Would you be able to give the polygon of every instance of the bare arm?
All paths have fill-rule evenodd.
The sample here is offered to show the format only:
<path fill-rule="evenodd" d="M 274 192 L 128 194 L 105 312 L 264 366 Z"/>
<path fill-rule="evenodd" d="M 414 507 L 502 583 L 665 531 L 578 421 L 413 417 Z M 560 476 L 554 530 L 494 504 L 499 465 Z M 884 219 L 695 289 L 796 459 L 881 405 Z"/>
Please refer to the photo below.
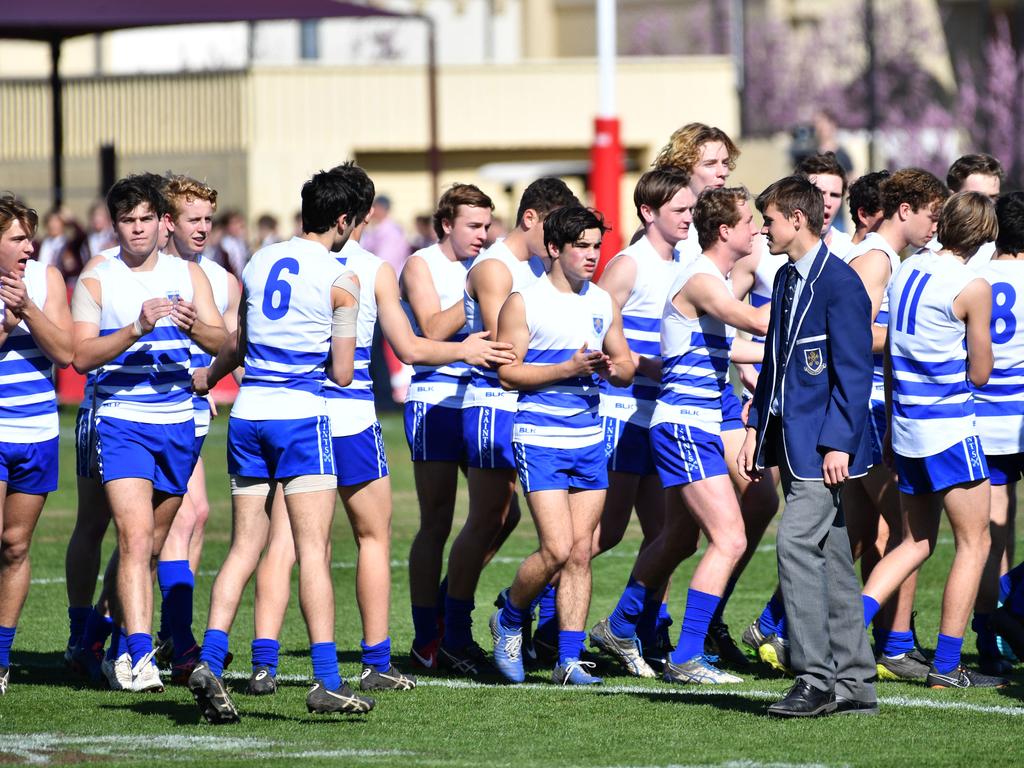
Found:
<path fill-rule="evenodd" d="M 625 387 L 631 384 L 635 376 L 636 366 L 633 361 L 633 356 L 623 333 L 622 319 L 619 309 L 613 304 L 613 318 L 604 339 L 604 351 L 610 360 L 606 371 L 597 373 L 617 387 Z"/>
<path fill-rule="evenodd" d="M 722 282 L 710 275 L 696 274 L 690 278 L 673 300 L 677 307 L 680 296 L 699 311 L 710 315 L 734 327 L 762 337 L 767 333 L 768 320 L 770 313 L 770 303 L 758 309 L 735 298 Z"/>
<path fill-rule="evenodd" d="M 512 276 L 507 266 L 495 258 L 481 263 L 470 271 L 467 283 L 470 295 L 475 297 L 479 305 L 483 329 L 497 335 L 498 316 L 502 306 L 512 290 L 513 284 Z"/>
<path fill-rule="evenodd" d="M 739 300 L 744 301 L 752 290 L 755 282 L 755 273 L 761 257 L 760 251 L 756 250 L 754 252 L 738 260 L 734 265 L 729 274 L 734 296 Z"/>
<path fill-rule="evenodd" d="M 192 303 L 180 300 L 175 303 L 171 316 L 173 321 L 199 346 L 205 351 L 211 354 L 216 353 L 223 344 L 227 334 L 224 321 L 217 309 L 209 281 L 205 273 L 199 265 L 193 262 L 187 262 L 193 287 L 193 299 Z"/>
<path fill-rule="evenodd" d="M 730 358 L 733 363 L 742 364 L 751 364 L 763 362 L 764 350 L 764 344 L 746 339 L 738 338 L 734 338 L 731 347 L 730 354 Z M 756 371 L 753 378 L 756 382 Z"/>
<path fill-rule="evenodd" d="M 516 362 L 501 366 L 498 370 L 499 381 L 506 390 L 534 390 L 570 377 L 592 374 L 607 369 L 609 360 L 602 352 L 587 350 L 585 345 L 568 360 L 561 363 L 549 365 L 538 365 L 524 363 L 529 344 L 529 331 L 526 320 L 524 301 L 518 293 L 513 293 L 505 303 L 499 315 L 498 326 L 498 341 L 510 343 L 516 356 Z"/>
<path fill-rule="evenodd" d="M 67 299 L 66 286 L 60 273 L 53 265 L 46 268 L 47 294 L 43 307 L 36 305 L 28 295 L 24 280 L 19 276 L 10 275 L 0 278 L 0 300 L 6 305 L 7 313 L 14 316 L 15 324 L 24 320 L 35 342 L 49 359 L 59 367 L 64 368 L 71 363 L 73 355 L 72 335 L 73 325 Z"/>
<path fill-rule="evenodd" d="M 442 309 L 439 298 L 426 262 L 420 256 L 411 256 L 403 268 L 401 278 L 402 293 L 409 304 L 418 325 L 426 338 L 437 340 L 446 340 L 455 334 L 465 323 L 464 307 L 460 300 L 447 309 Z"/>
<path fill-rule="evenodd" d="M 332 332 L 331 341 L 330 367 L 328 374 L 332 381 L 343 387 L 347 386 L 351 383 L 354 372 L 354 357 L 356 345 L 356 338 L 354 334 L 350 336 L 335 336 Z M 331 290 L 332 308 L 336 310 L 341 308 L 350 309 L 358 307 L 358 299 L 348 291 L 334 285 Z M 358 279 L 354 273 L 348 273 L 348 277 L 358 285 Z"/>
<path fill-rule="evenodd" d="M 435 341 L 415 335 L 399 302 L 398 282 L 392 267 L 385 263 L 380 266 L 376 278 L 376 294 L 378 317 L 383 335 L 391 345 L 397 357 L 406 364 L 443 365 L 460 359 L 472 365 L 494 365 L 514 361 L 510 345 L 487 341 L 488 332 L 473 334 L 460 343 Z"/>
<path fill-rule="evenodd" d="M 968 377 L 973 386 L 980 387 L 987 383 L 993 367 L 993 357 L 990 324 L 991 320 L 992 298 L 991 287 L 983 278 L 977 278 L 967 285 L 956 298 L 953 303 L 954 313 L 965 322 L 968 359 Z"/>
<path fill-rule="evenodd" d="M 598 281 L 598 285 L 609 293 L 616 308 L 621 310 L 635 286 L 637 270 L 635 259 L 625 254 L 619 254 L 610 261 Z"/>
<path fill-rule="evenodd" d="M 871 316 L 873 321 L 877 318 L 881 305 L 891 274 L 891 266 L 888 256 L 880 250 L 872 250 L 859 256 L 849 263 L 851 267 L 861 279 L 871 302 Z M 884 351 L 887 335 L 887 326 L 872 323 L 872 352 L 877 353 Z"/>

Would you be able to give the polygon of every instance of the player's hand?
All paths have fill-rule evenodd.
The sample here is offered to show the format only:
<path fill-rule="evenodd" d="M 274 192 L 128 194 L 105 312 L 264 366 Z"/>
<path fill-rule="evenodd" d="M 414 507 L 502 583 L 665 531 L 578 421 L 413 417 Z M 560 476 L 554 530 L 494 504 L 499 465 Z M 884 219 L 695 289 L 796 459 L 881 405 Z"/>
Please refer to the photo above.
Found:
<path fill-rule="evenodd" d="M 186 335 L 190 335 L 193 326 L 196 321 L 197 317 L 194 304 L 183 299 L 179 299 L 173 303 L 170 315 L 172 320 Z"/>
<path fill-rule="evenodd" d="M 825 486 L 831 489 L 838 489 L 849 477 L 849 461 L 850 457 L 848 453 L 842 451 L 830 450 L 824 455 L 822 468 L 823 478 Z"/>
<path fill-rule="evenodd" d="M 143 302 L 138 319 L 138 324 L 141 331 L 141 335 L 145 335 L 152 331 L 156 324 L 159 320 L 170 315 L 173 308 L 172 302 L 166 298 L 154 298 Z"/>
<path fill-rule="evenodd" d="M 484 366 L 492 368 L 514 362 L 516 357 L 513 351 L 513 345 L 506 342 L 497 342 L 487 341 L 490 331 L 482 331 L 470 335 L 460 343 L 463 352 L 461 360 L 473 366 Z"/>
<path fill-rule="evenodd" d="M 0 277 L 0 299 L 11 314 L 20 320 L 24 315 L 31 303 L 24 280 L 19 275 L 12 273 Z"/>
<path fill-rule="evenodd" d="M 195 394 L 201 396 L 206 396 L 211 388 L 208 379 L 209 367 L 202 367 L 194 370 L 192 377 L 192 387 Z M 211 414 L 214 415 L 214 407 L 211 399 Z"/>
<path fill-rule="evenodd" d="M 744 441 L 737 459 L 737 471 L 741 478 L 749 482 L 756 482 L 760 480 L 761 476 L 761 472 L 757 469 L 755 460 L 756 446 L 756 430 L 747 427 Z"/>
<path fill-rule="evenodd" d="M 600 351 L 592 351 L 588 349 L 588 344 L 584 343 L 579 350 L 575 352 L 570 360 L 566 362 L 566 368 L 567 378 L 597 374 L 603 372 L 607 372 L 611 362 L 607 355 Z"/>
<path fill-rule="evenodd" d="M 744 425 L 746 425 L 748 421 L 749 417 L 749 413 L 752 406 L 752 398 L 748 399 L 743 403 L 741 411 L 741 419 Z"/>
<path fill-rule="evenodd" d="M 756 388 L 758 375 L 756 370 L 753 365 L 747 364 L 741 364 L 736 367 L 740 382 L 750 393 L 754 392 Z"/>
<path fill-rule="evenodd" d="M 210 407 L 211 419 L 218 417 L 218 411 L 215 399 L 211 396 L 208 396 L 207 399 L 209 403 Z"/>

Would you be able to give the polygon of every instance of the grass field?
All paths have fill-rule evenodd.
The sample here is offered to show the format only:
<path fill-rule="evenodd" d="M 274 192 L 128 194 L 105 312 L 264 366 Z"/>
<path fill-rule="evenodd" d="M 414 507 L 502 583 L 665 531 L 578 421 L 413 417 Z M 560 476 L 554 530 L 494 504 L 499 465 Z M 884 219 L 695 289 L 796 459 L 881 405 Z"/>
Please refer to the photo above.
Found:
<path fill-rule="evenodd" d="M 362 718 L 312 718 L 303 705 L 310 668 L 304 626 L 293 598 L 282 639 L 281 690 L 272 698 L 235 697 L 244 717 L 241 725 L 216 729 L 202 722 L 187 689 L 170 687 L 163 695 L 142 696 L 91 689 L 68 677 L 60 659 L 67 635 L 64 551 L 75 516 L 72 416 L 62 414 L 62 487 L 49 501 L 33 541 L 33 583 L 14 648 L 11 689 L 0 701 L 0 764 L 205 765 L 294 765 L 423 766 L 757 766 L 994 765 L 1019 761 L 1024 752 L 1020 735 L 1024 722 L 1024 687 L 1019 679 L 1005 691 L 930 691 L 919 685 L 884 683 L 879 686 L 882 715 L 875 718 L 829 718 L 798 722 L 769 720 L 763 708 L 787 689 L 790 682 L 760 668 L 741 685 L 721 689 L 683 688 L 626 677 L 608 668 L 604 686 L 584 690 L 555 687 L 543 673 L 533 673 L 522 687 L 492 687 L 428 676 L 415 691 L 377 695 L 377 709 Z M 406 557 L 418 516 L 400 419 L 391 415 L 383 422 L 395 486 L 392 615 L 392 636 L 398 664 L 408 671 L 407 651 L 411 634 Z M 204 628 L 211 580 L 230 539 L 230 508 L 224 461 L 226 418 L 216 419 L 205 447 L 212 510 L 196 593 L 196 635 Z M 344 676 L 358 676 L 360 631 L 354 598 L 354 545 L 344 515 L 337 516 L 334 534 L 337 635 Z M 510 581 L 520 560 L 536 546 L 533 527 L 526 519 L 482 578 L 475 618 L 477 640 L 489 649 L 486 627 L 492 596 Z M 726 616 L 737 638 L 775 584 L 772 531 L 732 597 Z M 638 529 L 631 527 L 624 544 L 595 563 L 591 623 L 612 609 L 639 544 Z M 952 554 L 951 538 L 945 531 L 935 556 L 921 574 L 917 628 L 926 646 L 934 644 L 942 582 Z M 247 674 L 252 627 L 251 586 L 231 636 L 236 689 Z M 679 571 L 672 611 L 678 618 L 693 561 Z M 465 513 L 465 496 L 461 496 L 456 528 Z M 973 635 L 964 646 L 973 654 Z"/>

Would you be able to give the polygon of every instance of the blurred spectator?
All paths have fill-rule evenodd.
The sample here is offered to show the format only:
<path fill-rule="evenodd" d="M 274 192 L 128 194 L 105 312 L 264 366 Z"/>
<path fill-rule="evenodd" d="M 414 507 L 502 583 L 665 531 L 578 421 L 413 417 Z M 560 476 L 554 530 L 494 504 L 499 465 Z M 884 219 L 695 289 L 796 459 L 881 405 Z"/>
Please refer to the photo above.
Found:
<path fill-rule="evenodd" d="M 241 280 L 242 272 L 251 255 L 247 245 L 247 229 L 244 216 L 238 210 L 228 210 L 220 218 L 222 233 L 219 243 L 219 257 L 217 261 Z"/>
<path fill-rule="evenodd" d="M 257 228 L 256 247 L 257 249 L 280 242 L 281 238 L 278 232 L 278 222 L 277 218 L 270 214 L 262 214 L 257 221 Z"/>
<path fill-rule="evenodd" d="M 297 211 L 294 215 L 293 220 L 293 235 L 296 237 L 300 237 L 303 233 L 302 218 L 301 211 Z"/>
<path fill-rule="evenodd" d="M 36 247 L 36 258 L 44 265 L 57 267 L 67 283 L 72 284 L 82 270 L 81 251 L 86 241 L 86 233 L 70 212 L 65 209 L 51 210 L 46 216 L 44 222 L 44 236 Z"/>
<path fill-rule="evenodd" d="M 813 129 L 817 153 L 831 152 L 835 154 L 837 160 L 845 171 L 848 177 L 852 177 L 853 167 L 852 159 L 846 149 L 839 144 L 838 137 L 838 124 L 833 114 L 825 109 L 820 109 L 813 118 Z"/>
<path fill-rule="evenodd" d="M 96 201 L 90 207 L 88 217 L 88 230 L 82 257 L 83 263 L 107 249 L 116 246 L 118 242 L 113 228 L 108 209 L 104 201 Z"/>
<path fill-rule="evenodd" d="M 487 231 L 486 247 L 490 247 L 495 242 L 499 239 L 504 238 L 507 234 L 507 228 L 502 218 L 497 216 L 492 216 L 491 224 Z"/>
<path fill-rule="evenodd" d="M 430 246 L 437 242 L 436 234 L 433 228 L 432 216 L 428 214 L 416 215 L 414 222 L 415 232 L 410 244 L 412 251 L 416 251 Z"/>
<path fill-rule="evenodd" d="M 374 201 L 368 226 L 360 241 L 364 248 L 390 264 L 399 274 L 410 254 L 409 244 L 400 225 L 390 217 L 391 201 L 386 195 L 379 195 Z"/>

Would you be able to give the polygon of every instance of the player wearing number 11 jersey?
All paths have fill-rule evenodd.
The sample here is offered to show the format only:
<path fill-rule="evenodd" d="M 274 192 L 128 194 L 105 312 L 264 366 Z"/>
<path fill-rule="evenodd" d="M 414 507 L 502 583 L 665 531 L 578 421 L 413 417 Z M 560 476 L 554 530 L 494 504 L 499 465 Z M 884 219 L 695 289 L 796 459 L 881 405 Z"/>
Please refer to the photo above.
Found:
<path fill-rule="evenodd" d="M 953 195 L 943 207 L 937 233 L 943 248 L 937 253 L 925 250 L 903 262 L 889 286 L 889 346 L 886 361 L 887 402 L 891 403 L 890 436 L 907 530 L 911 532 L 877 564 L 863 589 L 864 617 L 868 624 L 881 606 L 930 555 L 938 533 L 940 508 L 945 506 L 954 534 L 956 550 L 945 588 L 936 651 L 925 683 L 932 688 L 1002 686 L 1007 680 L 966 669 L 961 663 L 963 635 L 974 602 L 990 543 L 987 510 L 990 503 L 989 474 L 975 425 L 975 407 L 970 385 L 981 387 L 988 381 L 993 362 L 990 329 L 992 288 L 965 263 L 981 244 L 996 237 L 996 218 L 993 204 L 986 196 L 972 192 Z"/>

